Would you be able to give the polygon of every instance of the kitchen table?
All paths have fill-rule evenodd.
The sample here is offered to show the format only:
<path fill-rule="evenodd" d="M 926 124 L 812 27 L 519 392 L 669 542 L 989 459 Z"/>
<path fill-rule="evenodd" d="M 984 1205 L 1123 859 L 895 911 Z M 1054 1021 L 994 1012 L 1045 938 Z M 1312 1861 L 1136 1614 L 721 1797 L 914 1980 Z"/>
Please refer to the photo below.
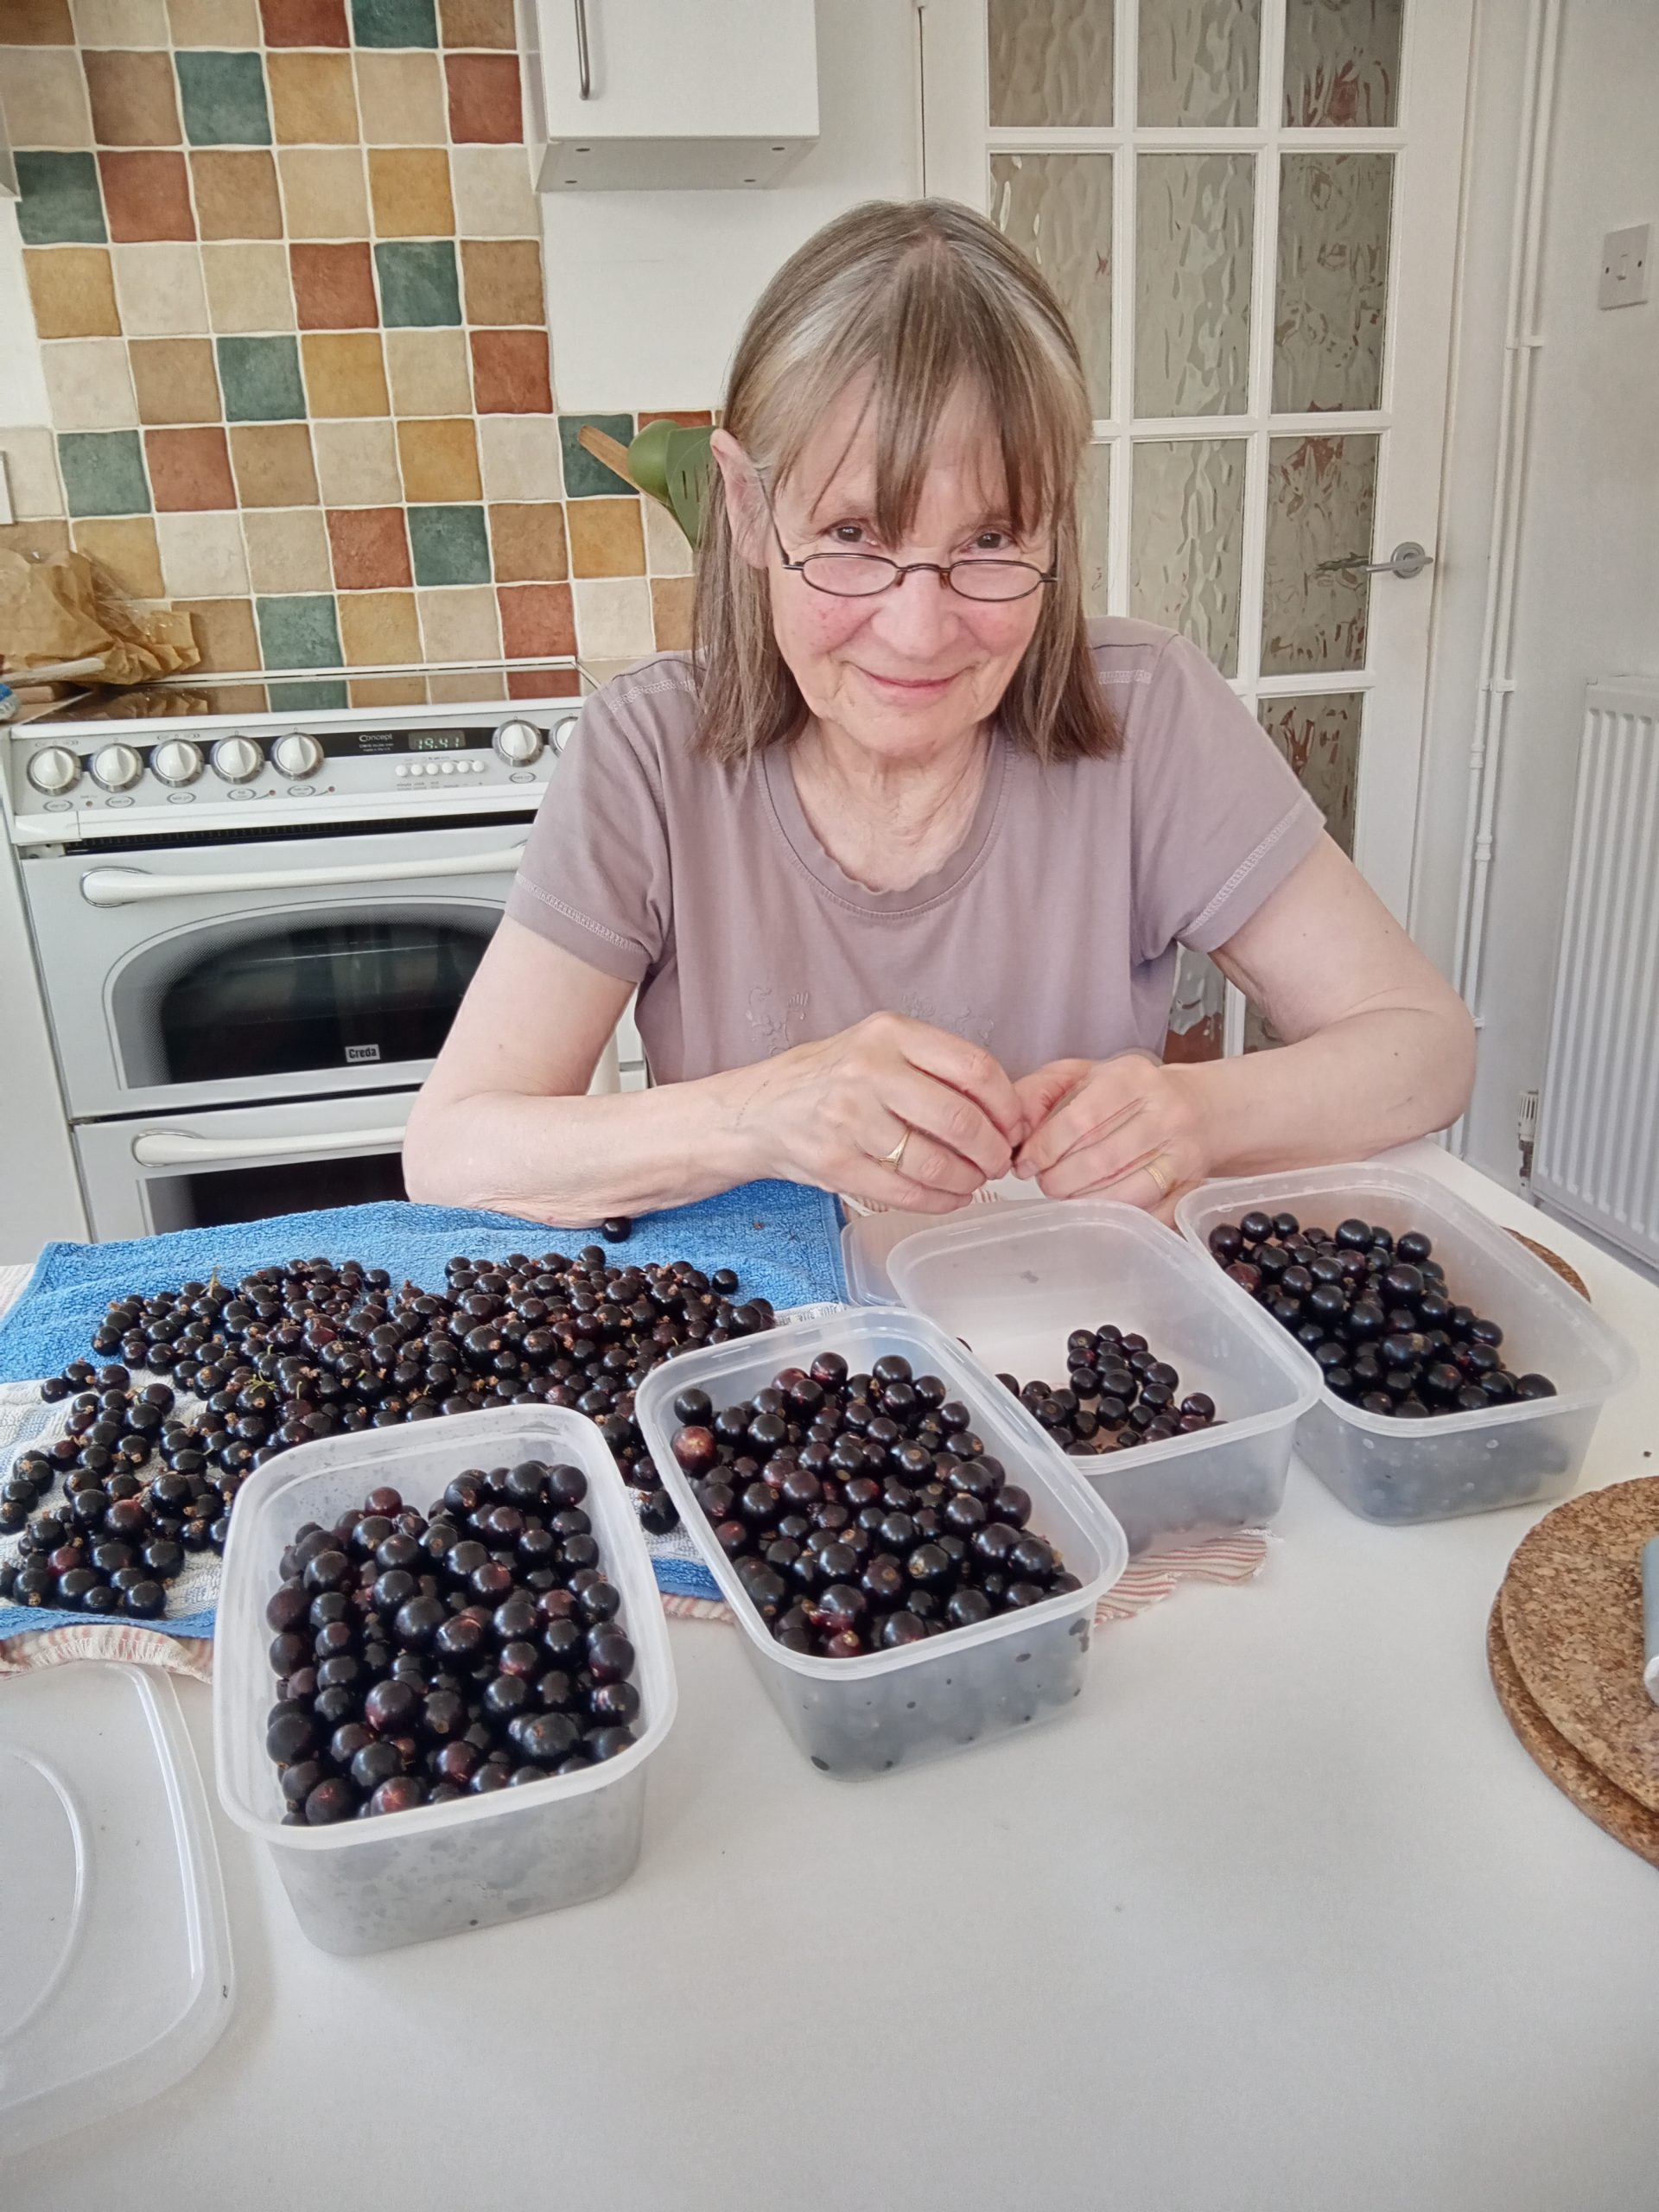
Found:
<path fill-rule="evenodd" d="M 1261 1579 L 1241 1588 L 1186 1587 L 1145 1617 L 1100 1630 L 1079 1707 L 1052 1728 L 912 1773 L 854 1785 L 825 1782 L 791 1747 L 728 1625 L 674 1622 L 680 1716 L 651 1770 L 644 1853 L 635 1877 L 596 1904 L 374 1958 L 343 1961 L 309 1948 L 260 1849 L 218 1820 L 239 1989 L 232 2023 L 199 2071 L 158 2100 L 0 2168 L 6 2212 L 193 2212 L 193 2208 L 582 2206 L 584 2212 L 988 2212 L 1007 2207 L 1192 2212 L 1646 2212 L 1659 2202 L 1659 1876 L 1582 1817 L 1529 1762 L 1495 1703 L 1484 1656 L 1487 1610 L 1535 1508 L 1401 1529 L 1358 1521 L 1298 1468 Z M 1647 1363 L 1642 1380 L 1604 1413 L 1586 1481 L 1659 1471 L 1659 1289 L 1431 1146 L 1407 1156 L 1568 1258 Z M 205 1771 L 213 1758 L 208 1694 L 181 1688 Z"/>

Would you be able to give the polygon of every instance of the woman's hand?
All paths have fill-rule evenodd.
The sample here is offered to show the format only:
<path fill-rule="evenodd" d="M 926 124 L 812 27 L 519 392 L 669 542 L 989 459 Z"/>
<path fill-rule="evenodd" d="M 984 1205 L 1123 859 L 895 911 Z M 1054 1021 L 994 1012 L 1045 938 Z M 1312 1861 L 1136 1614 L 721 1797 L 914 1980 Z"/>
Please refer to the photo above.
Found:
<path fill-rule="evenodd" d="M 747 1157 L 747 1173 L 806 1183 L 891 1208 L 942 1213 L 958 1208 L 986 1181 L 1006 1174 L 1028 1122 L 1011 1080 L 990 1053 L 942 1029 L 884 1012 L 825 1040 L 802 1046 L 717 1078 L 733 1098 L 734 1128 Z M 905 1148 L 896 1163 L 889 1157 L 902 1138 Z"/>
<path fill-rule="evenodd" d="M 1107 1060 L 1068 1059 L 1049 1063 L 1014 1085 L 1032 1132 L 1017 1150 L 1014 1171 L 1021 1177 L 1036 1179 L 1046 1197 L 1058 1198 L 1092 1194 L 1130 1203 L 1169 1221 L 1178 1197 L 1211 1172 L 1197 1096 L 1184 1071 L 1135 1052 Z"/>

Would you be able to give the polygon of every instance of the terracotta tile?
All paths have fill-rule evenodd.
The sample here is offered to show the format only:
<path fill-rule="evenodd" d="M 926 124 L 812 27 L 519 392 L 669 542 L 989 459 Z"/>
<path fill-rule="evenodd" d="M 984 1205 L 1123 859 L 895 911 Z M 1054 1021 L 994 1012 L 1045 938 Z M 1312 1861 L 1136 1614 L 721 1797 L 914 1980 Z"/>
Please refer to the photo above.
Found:
<path fill-rule="evenodd" d="M 190 616 L 196 643 L 201 655 L 200 666 L 205 672 L 223 671 L 234 673 L 257 670 L 261 664 L 251 602 L 247 598 L 228 597 L 175 601 L 176 608 Z"/>
<path fill-rule="evenodd" d="M 266 57 L 275 133 L 278 143 L 354 143 L 359 137 L 358 109 L 350 55 L 318 53 L 271 53 Z"/>
<path fill-rule="evenodd" d="M 148 148 L 179 146 L 181 134 L 171 57 L 166 51 L 133 52 L 89 51 L 82 56 L 92 117 L 95 143 L 111 148 Z"/>
<path fill-rule="evenodd" d="M 498 583 L 564 581 L 569 575 L 563 507 L 556 504 L 514 503 L 493 505 L 488 510 L 493 574 Z"/>
<path fill-rule="evenodd" d="M 493 588 L 486 586 L 420 591 L 416 594 L 425 658 L 433 661 L 486 660 L 499 655 L 501 649 L 499 613 Z"/>
<path fill-rule="evenodd" d="M 204 48 L 216 50 L 255 46 L 260 42 L 262 28 L 257 0 L 166 0 L 171 40 L 175 48 Z"/>
<path fill-rule="evenodd" d="M 505 672 L 506 696 L 512 699 L 524 700 L 575 697 L 581 695 L 581 676 L 575 669 L 549 669 L 545 670 L 510 670 Z"/>
<path fill-rule="evenodd" d="M 406 677 L 373 677 L 352 678 L 348 685 L 349 703 L 355 707 L 391 707 L 428 704 L 427 687 L 421 678 Z M 346 627 L 346 609 L 340 607 L 342 636 Z M 416 626 L 415 656 L 419 658 L 418 630 Z M 346 657 L 349 663 L 351 656 L 348 646 Z"/>
<path fill-rule="evenodd" d="M 76 35 L 67 0 L 8 0 L 4 22 L 6 41 L 21 46 L 49 45 L 73 46 Z"/>
<path fill-rule="evenodd" d="M 166 595 L 155 522 L 150 516 L 115 518 L 81 519 L 73 525 L 74 548 L 99 563 L 128 598 L 156 601 Z"/>
<path fill-rule="evenodd" d="M 277 156 L 288 236 L 297 239 L 362 238 L 370 229 L 362 155 L 357 148 L 285 149 Z"/>
<path fill-rule="evenodd" d="M 202 277 L 200 248 L 193 243 L 118 244 L 112 251 L 116 291 L 124 329 L 129 336 L 198 334 L 207 328 L 206 297 Z"/>
<path fill-rule="evenodd" d="M 41 339 L 120 334 L 121 326 L 113 289 L 110 253 L 104 248 L 61 247 L 50 249 L 25 249 L 23 259 L 37 333 Z"/>
<path fill-rule="evenodd" d="M 666 420 L 683 427 L 709 427 L 713 420 L 709 410 L 678 410 L 640 411 L 637 416 L 638 427 L 642 429 L 655 421 Z"/>
<path fill-rule="evenodd" d="M 245 507 L 293 506 L 316 503 L 319 486 L 313 465 L 309 431 L 304 423 L 234 424 L 229 435 L 240 504 Z"/>
<path fill-rule="evenodd" d="M 135 427 L 138 420 L 126 345 L 119 340 L 105 338 L 49 342 L 41 346 L 41 358 L 54 426 L 60 430 L 125 429 Z"/>
<path fill-rule="evenodd" d="M 376 234 L 382 238 L 448 236 L 454 231 L 454 214 L 450 189 L 448 155 L 442 148 L 373 148 L 368 153 L 368 168 Z"/>
<path fill-rule="evenodd" d="M 31 559 L 49 557 L 53 554 L 71 550 L 69 524 L 44 518 L 0 525 L 0 548 Z"/>
<path fill-rule="evenodd" d="M 575 595 L 577 630 L 582 654 L 597 659 L 632 660 L 653 650 L 652 611 L 648 585 L 644 579 L 582 580 L 572 588 Z"/>
<path fill-rule="evenodd" d="M 139 435 L 136 429 L 103 432 L 59 434 L 58 455 L 69 514 L 73 517 L 133 515 L 150 512 L 152 503 Z"/>
<path fill-rule="evenodd" d="M 556 422 L 550 416 L 494 416 L 480 417 L 477 424 L 486 496 L 493 501 L 555 501 L 564 497 L 560 439 Z"/>
<path fill-rule="evenodd" d="M 344 660 L 346 664 L 393 666 L 421 660 L 421 640 L 416 601 L 412 590 L 387 590 L 344 595 L 337 604 Z"/>
<path fill-rule="evenodd" d="M 290 247 L 290 264 L 299 326 L 304 329 L 373 328 L 378 321 L 369 245 L 365 240 L 348 244 L 296 244 Z"/>
<path fill-rule="evenodd" d="M 232 512 L 162 513 L 156 523 L 166 592 L 175 600 L 246 595 L 250 588 L 240 512 Z"/>
<path fill-rule="evenodd" d="M 399 422 L 397 427 L 405 496 L 410 503 L 447 503 L 477 500 L 482 495 L 474 425 L 468 417 Z"/>
<path fill-rule="evenodd" d="M 64 498 L 57 468 L 55 440 L 49 429 L 33 426 L 0 429 L 0 454 L 3 459 L 14 516 L 22 521 L 60 516 L 64 512 Z"/>
<path fill-rule="evenodd" d="M 81 59 L 68 47 L 0 47 L 0 109 L 12 148 L 86 149 L 92 144 L 92 122 Z M 10 18 L 3 19 L 3 35 L 10 36 Z"/>
<path fill-rule="evenodd" d="M 450 133 L 454 142 L 499 144 L 521 141 L 524 135 L 518 70 L 516 54 L 451 54 L 445 58 Z"/>
<path fill-rule="evenodd" d="M 293 330 L 296 321 L 287 251 L 282 244 L 253 243 L 207 245 L 201 250 L 212 327 L 216 332 L 229 334 L 270 334 Z"/>
<path fill-rule="evenodd" d="M 546 655 L 575 653 L 575 632 L 569 585 L 561 583 L 510 587 L 498 590 L 501 613 L 504 655 L 510 658 L 524 658 Z"/>
<path fill-rule="evenodd" d="M 266 44 L 272 48 L 346 48 L 351 43 L 344 0 L 259 0 Z"/>
<path fill-rule="evenodd" d="M 442 43 L 445 47 L 517 50 L 517 41 L 512 0 L 440 0 L 440 18 Z"/>
<path fill-rule="evenodd" d="M 517 240 L 467 240 L 461 247 L 467 320 L 470 324 L 545 326 L 540 246 L 534 239 Z"/>
<path fill-rule="evenodd" d="M 532 184 L 528 151 L 523 145 L 474 146 L 453 148 L 450 159 L 459 231 L 463 237 L 537 238 L 540 231 L 539 211 Z"/>
<path fill-rule="evenodd" d="M 154 429 L 146 432 L 146 446 L 156 509 L 172 512 L 233 508 L 237 504 L 236 487 L 232 482 L 225 429 L 220 424 L 184 429 Z"/>
<path fill-rule="evenodd" d="M 311 416 L 353 417 L 385 415 L 390 408 L 378 333 L 306 334 L 302 341 L 306 391 Z"/>
<path fill-rule="evenodd" d="M 393 426 L 389 420 L 371 418 L 348 421 L 318 420 L 312 429 L 323 502 L 331 508 L 387 505 L 400 501 L 403 496 Z"/>
<path fill-rule="evenodd" d="M 82 47 L 129 48 L 163 47 L 168 43 L 168 26 L 163 0 L 73 0 L 73 14 L 79 42 Z"/>
<path fill-rule="evenodd" d="M 639 498 L 622 497 L 571 501 L 568 512 L 571 573 L 575 577 L 640 575 L 645 572 L 645 546 Z"/>
<path fill-rule="evenodd" d="M 458 329 L 402 328 L 386 331 L 385 341 L 393 403 L 399 415 L 429 416 L 470 413 L 472 404 L 468 353 L 464 333 Z"/>
<path fill-rule="evenodd" d="M 196 232 L 185 157 L 180 151 L 105 152 L 99 156 L 110 237 L 122 243 L 194 239 Z"/>
<path fill-rule="evenodd" d="M 691 645 L 694 588 L 692 578 L 652 578 L 651 587 L 655 645 L 661 651 L 689 650 Z"/>
<path fill-rule="evenodd" d="M 342 593 L 385 589 L 413 582 L 404 512 L 399 506 L 331 510 L 327 518 L 335 586 Z"/>
<path fill-rule="evenodd" d="M 190 157 L 200 232 L 204 239 L 252 240 L 281 238 L 284 228 L 275 163 L 270 152 L 262 150 L 194 151 Z"/>
<path fill-rule="evenodd" d="M 490 330 L 470 332 L 475 409 L 478 413 L 549 413 L 552 410 L 548 338 L 544 330 Z"/>
<path fill-rule="evenodd" d="M 222 420 L 222 405 L 212 344 L 207 338 L 189 338 L 134 340 L 128 349 L 140 422 L 162 425 L 211 423 Z"/>
<path fill-rule="evenodd" d="M 439 145 L 446 141 L 444 85 L 439 58 L 435 53 L 417 51 L 359 52 L 354 56 L 364 143 L 372 145 Z"/>
<path fill-rule="evenodd" d="M 315 593 L 332 588 L 328 543 L 321 509 L 314 506 L 280 510 L 250 511 L 243 517 L 249 572 L 254 594 Z"/>

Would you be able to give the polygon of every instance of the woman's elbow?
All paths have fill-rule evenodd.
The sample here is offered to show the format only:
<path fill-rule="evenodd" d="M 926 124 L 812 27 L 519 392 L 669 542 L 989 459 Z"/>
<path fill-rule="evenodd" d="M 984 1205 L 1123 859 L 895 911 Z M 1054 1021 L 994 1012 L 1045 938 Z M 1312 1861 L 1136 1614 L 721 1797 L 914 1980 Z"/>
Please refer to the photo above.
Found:
<path fill-rule="evenodd" d="M 443 1110 L 423 1091 L 416 1098 L 405 1128 L 402 1150 L 402 1173 L 406 1195 L 411 1202 L 455 1205 L 467 1202 L 459 1186 L 455 1147 L 442 1141 Z"/>
<path fill-rule="evenodd" d="M 1427 1113 L 1421 1133 L 1425 1135 L 1447 1128 L 1465 1113 L 1471 1101 L 1476 1070 L 1476 1028 L 1468 1007 L 1449 986 L 1445 987 L 1432 1011 L 1421 1058 L 1424 1104 Z"/>

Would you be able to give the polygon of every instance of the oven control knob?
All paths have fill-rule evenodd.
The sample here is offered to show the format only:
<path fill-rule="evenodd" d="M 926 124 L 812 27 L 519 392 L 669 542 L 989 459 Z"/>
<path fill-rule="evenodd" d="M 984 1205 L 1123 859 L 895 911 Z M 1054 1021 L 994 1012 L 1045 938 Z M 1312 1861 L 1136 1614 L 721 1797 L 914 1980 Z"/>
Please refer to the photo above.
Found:
<path fill-rule="evenodd" d="M 130 745 L 117 743 L 102 748 L 92 756 L 91 769 L 94 780 L 105 789 L 114 791 L 124 791 L 137 782 L 143 772 L 144 762 L 142 755 Z"/>
<path fill-rule="evenodd" d="M 272 747 L 272 760 L 277 771 L 294 780 L 308 779 L 316 773 L 325 758 L 322 746 L 316 738 L 303 733 L 289 733 L 278 738 Z"/>
<path fill-rule="evenodd" d="M 264 766 L 263 751 L 256 740 L 242 735 L 235 735 L 221 740 L 213 746 L 211 756 L 212 766 L 220 778 L 230 783 L 245 783 L 255 778 Z"/>
<path fill-rule="evenodd" d="M 204 760 L 200 747 L 192 741 L 176 738 L 164 741 L 151 752 L 149 761 L 151 771 L 163 784 L 176 787 L 191 784 L 203 772 Z"/>
<path fill-rule="evenodd" d="M 41 792 L 54 795 L 70 791 L 79 780 L 82 765 L 79 756 L 68 747 L 52 744 L 35 753 L 29 758 L 25 772 L 29 785 Z"/>
<path fill-rule="evenodd" d="M 495 732 L 493 741 L 494 750 L 500 758 L 515 766 L 525 766 L 534 761 L 543 749 L 543 732 L 535 725 L 522 719 L 505 722 Z"/>
<path fill-rule="evenodd" d="M 563 755 L 576 729 L 578 718 L 573 715 L 563 717 L 554 725 L 550 734 L 550 741 L 555 754 Z"/>

